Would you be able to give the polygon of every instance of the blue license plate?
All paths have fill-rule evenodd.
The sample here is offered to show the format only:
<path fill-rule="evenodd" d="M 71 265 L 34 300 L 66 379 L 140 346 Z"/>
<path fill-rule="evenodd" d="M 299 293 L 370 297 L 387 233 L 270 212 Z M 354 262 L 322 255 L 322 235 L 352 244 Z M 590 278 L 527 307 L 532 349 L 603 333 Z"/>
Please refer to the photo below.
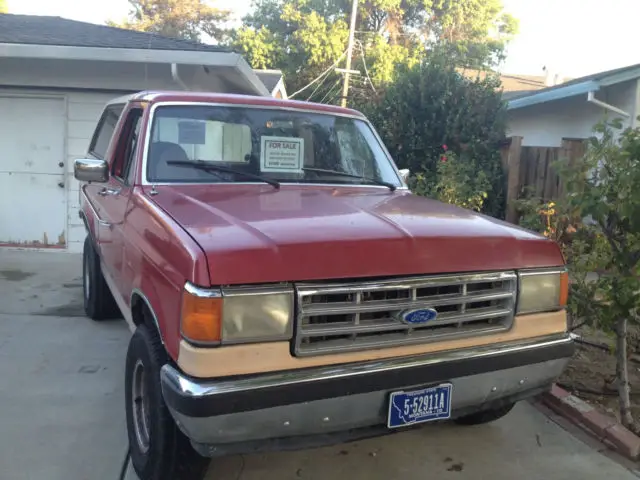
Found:
<path fill-rule="evenodd" d="M 390 398 L 388 417 L 388 428 L 393 428 L 431 421 L 450 418 L 451 414 L 451 404 L 452 384 L 442 384 L 437 386 L 409 392 L 401 391 L 391 393 Z"/>

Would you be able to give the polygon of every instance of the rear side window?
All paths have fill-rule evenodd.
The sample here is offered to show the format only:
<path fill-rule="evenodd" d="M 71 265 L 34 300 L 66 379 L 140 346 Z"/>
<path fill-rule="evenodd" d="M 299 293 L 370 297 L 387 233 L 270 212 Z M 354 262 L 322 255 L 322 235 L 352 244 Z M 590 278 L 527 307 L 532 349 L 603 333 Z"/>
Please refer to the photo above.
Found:
<path fill-rule="evenodd" d="M 124 108 L 124 104 L 119 104 L 117 105 L 111 105 L 106 108 L 100 119 L 89 148 L 89 153 L 100 159 L 105 159 L 107 149 L 112 138 L 119 118 Z"/>

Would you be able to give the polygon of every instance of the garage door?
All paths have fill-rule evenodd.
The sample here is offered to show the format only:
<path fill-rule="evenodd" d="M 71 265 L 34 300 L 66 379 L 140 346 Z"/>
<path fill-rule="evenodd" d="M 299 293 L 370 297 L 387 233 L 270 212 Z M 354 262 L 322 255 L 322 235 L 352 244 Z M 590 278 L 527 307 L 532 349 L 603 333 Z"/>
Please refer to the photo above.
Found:
<path fill-rule="evenodd" d="M 0 245 L 15 245 L 41 247 L 64 247 L 66 226 L 66 192 L 64 183 L 65 161 L 64 141 L 65 137 L 65 123 L 64 104 L 63 99 L 6 97 L 0 96 Z"/>

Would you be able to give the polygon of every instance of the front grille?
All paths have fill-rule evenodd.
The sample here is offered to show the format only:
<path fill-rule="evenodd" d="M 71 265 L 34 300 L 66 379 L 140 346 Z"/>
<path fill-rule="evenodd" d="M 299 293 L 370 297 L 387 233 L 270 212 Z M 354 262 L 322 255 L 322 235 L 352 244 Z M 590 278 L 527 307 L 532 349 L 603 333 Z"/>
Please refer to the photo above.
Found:
<path fill-rule="evenodd" d="M 474 335 L 493 333 L 509 329 L 513 321 L 517 286 L 516 275 L 513 271 L 475 274 L 433 276 L 365 282 L 316 284 L 312 283 L 296 284 L 297 302 L 297 325 L 294 351 L 297 356 L 307 356 L 428 342 Z M 422 308 L 434 308 L 438 317 L 424 324 L 409 324 L 403 321 L 403 313 Z"/>

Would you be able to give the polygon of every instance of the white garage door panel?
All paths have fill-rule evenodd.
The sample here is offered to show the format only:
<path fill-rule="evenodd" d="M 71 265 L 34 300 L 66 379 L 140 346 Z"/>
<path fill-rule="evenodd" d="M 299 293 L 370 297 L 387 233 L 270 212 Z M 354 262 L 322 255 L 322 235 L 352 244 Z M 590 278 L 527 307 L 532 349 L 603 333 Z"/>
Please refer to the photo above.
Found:
<path fill-rule="evenodd" d="M 24 98 L 0 97 L 0 172 L 26 172 L 60 174 L 65 169 L 58 164 L 64 161 L 64 147 L 65 131 L 64 102 L 60 99 Z"/>
<path fill-rule="evenodd" d="M 59 180 L 58 176 L 23 173 L 0 174 L 0 244 L 16 244 L 39 247 L 46 246 L 65 246 L 66 215 L 66 205 L 64 191 L 58 184 Z"/>
<path fill-rule="evenodd" d="M 0 244 L 55 245 L 64 245 L 67 221 L 65 179 L 65 120 L 64 103 L 63 99 L 6 97 L 0 96 Z"/>

